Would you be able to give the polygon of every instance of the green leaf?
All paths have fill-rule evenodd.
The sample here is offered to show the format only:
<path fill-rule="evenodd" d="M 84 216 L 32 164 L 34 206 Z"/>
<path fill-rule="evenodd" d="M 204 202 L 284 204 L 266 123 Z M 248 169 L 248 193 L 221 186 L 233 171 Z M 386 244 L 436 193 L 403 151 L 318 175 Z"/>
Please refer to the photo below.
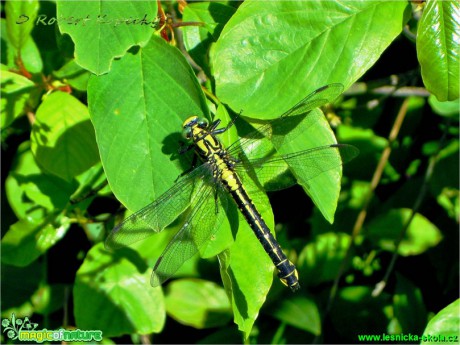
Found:
<path fill-rule="evenodd" d="M 460 323 L 460 300 L 458 299 L 449 305 L 448 305 L 433 317 L 428 324 L 423 334 L 423 338 L 421 344 L 430 344 L 434 343 L 439 344 L 450 344 L 458 341 L 460 334 L 459 335 Z"/>
<path fill-rule="evenodd" d="M 28 72 L 33 73 L 40 73 L 43 69 L 43 63 L 41 55 L 39 50 L 36 44 L 33 39 L 29 39 L 25 44 L 22 50 L 21 56 L 23 61 L 24 65 Z"/>
<path fill-rule="evenodd" d="M 436 198 L 438 203 L 446 210 L 450 217 L 456 221 L 460 217 L 459 200 L 459 182 L 457 177 L 459 176 L 459 143 L 457 139 L 454 139 L 443 148 L 440 152 L 429 183 L 430 191 Z"/>
<path fill-rule="evenodd" d="M 441 102 L 436 99 L 433 95 L 429 95 L 428 102 L 435 113 L 445 117 L 450 117 L 454 119 L 457 119 L 460 112 L 460 100 L 458 99 L 453 101 L 447 102 Z"/>
<path fill-rule="evenodd" d="M 394 209 L 379 216 L 369 223 L 367 227 L 368 231 L 367 235 L 370 240 L 383 249 L 389 251 L 396 251 L 395 244 L 411 216 L 411 209 L 401 209 Z M 438 228 L 422 215 L 418 213 L 416 213 L 410 224 L 400 245 L 397 249 L 399 254 L 403 256 L 418 255 L 435 246 L 441 241 L 442 235 Z"/>
<path fill-rule="evenodd" d="M 54 71 L 53 74 L 56 78 L 61 79 L 65 83 L 67 83 L 74 88 L 81 91 L 86 91 L 89 78 L 91 74 L 76 63 L 75 60 L 71 60 L 68 62 L 57 71 Z"/>
<path fill-rule="evenodd" d="M 197 344 L 240 344 L 242 341 L 241 334 L 233 325 L 229 325 L 225 327 L 220 327 L 215 330 L 215 332 L 211 333 L 198 341 Z"/>
<path fill-rule="evenodd" d="M 273 264 L 261 245 L 247 225 L 239 226 L 235 241 L 231 248 L 218 256 L 221 269 L 221 274 L 225 289 L 231 301 L 234 317 L 234 322 L 238 325 L 238 329 L 244 333 L 244 337 L 247 338 L 252 330 L 254 323 L 265 300 L 273 280 Z"/>
<path fill-rule="evenodd" d="M 211 46 L 218 38 L 225 24 L 235 12 L 235 8 L 216 2 L 203 2 L 201 3 L 190 3 L 184 8 L 183 19 L 184 22 L 192 22 L 201 24 L 203 26 L 182 26 L 185 47 L 190 55 L 197 64 L 205 70 L 208 75 L 212 75 L 209 69 L 208 52 Z"/>
<path fill-rule="evenodd" d="M 67 205 L 70 197 L 77 187 L 75 183 L 69 183 L 53 175 L 44 173 L 38 166 L 29 148 L 29 142 L 25 142 L 19 146 L 16 157 L 5 183 L 5 188 L 9 203 L 15 214 L 19 219 L 23 219 L 33 223 L 41 222 L 44 218 L 52 212 L 62 209 Z"/>
<path fill-rule="evenodd" d="M 69 220 L 63 219 L 60 225 L 56 226 L 48 221 L 45 221 L 41 224 L 30 223 L 25 220 L 20 220 L 11 226 L 2 239 L 1 243 L 2 257 L 2 262 L 12 265 L 23 267 L 28 265 L 44 253 L 65 235 L 70 226 Z"/>
<path fill-rule="evenodd" d="M 30 38 L 30 34 L 34 27 L 34 21 L 37 15 L 39 7 L 39 1 L 35 0 L 27 0 L 23 1 L 10 1 L 6 2 L 5 7 L 7 28 L 7 32 L 9 40 L 16 50 L 21 51 L 25 44 Z"/>
<path fill-rule="evenodd" d="M 324 172 L 312 179 L 307 178 L 311 175 L 311 167 L 305 166 L 290 167 L 291 171 L 295 174 L 297 181 L 304 189 L 318 208 L 324 217 L 329 223 L 333 223 L 341 186 L 342 169 L 340 157 L 338 154 L 334 157 L 329 156 L 318 159 L 324 159 L 323 165 L 337 166 L 334 169 Z M 290 153 L 303 151 L 303 150 L 337 143 L 335 136 L 326 118 L 319 109 L 315 109 L 307 115 L 306 119 L 311 116 L 315 116 L 314 112 L 321 114 L 313 125 L 305 129 L 300 123 L 297 130 L 287 134 L 285 137 L 287 143 L 282 145 L 278 152 L 283 153 Z M 298 130 L 303 132 L 299 135 L 295 135 Z M 290 135 L 295 139 L 289 140 Z"/>
<path fill-rule="evenodd" d="M 167 313 L 180 323 L 200 329 L 223 326 L 231 320 L 232 314 L 228 298 L 224 290 L 219 286 L 214 283 L 202 280 L 182 279 L 171 282 L 168 286 L 165 300 Z"/>
<path fill-rule="evenodd" d="M 397 273 L 397 279 L 394 298 L 394 313 L 396 318 L 401 326 L 401 332 L 403 333 L 420 334 L 423 330 L 427 321 L 427 312 L 420 289 L 405 277 Z"/>
<path fill-rule="evenodd" d="M 324 282 L 333 281 L 336 277 L 343 261 L 351 240 L 349 235 L 341 233 L 326 233 L 315 237 L 315 241 L 306 245 L 299 255 L 298 262 L 298 267 L 301 285 L 317 285 Z"/>
<path fill-rule="evenodd" d="M 172 186 L 177 177 L 190 167 L 190 162 L 174 161 L 178 151 L 181 138 L 180 131 L 184 120 L 191 115 L 207 114 L 204 98 L 193 72 L 181 52 L 157 37 L 152 37 L 150 43 L 135 54 L 129 53 L 123 58 L 114 62 L 112 70 L 108 75 L 91 78 L 88 87 L 88 102 L 103 165 L 113 192 L 121 202 L 131 210 L 137 210 L 151 202 Z"/>
<path fill-rule="evenodd" d="M 39 284 L 43 279 L 43 275 L 46 271 L 45 263 L 41 260 L 36 260 L 29 265 L 24 267 L 9 265 L 2 262 L 1 269 L 2 293 L 2 312 L 1 317 L 11 317 L 11 312 L 15 312 L 18 317 L 33 315 L 34 309 L 31 300 L 31 298 L 39 288 Z"/>
<path fill-rule="evenodd" d="M 75 44 L 75 54 L 76 62 L 84 68 L 98 75 L 106 73 L 110 70 L 114 58 L 123 56 L 128 49 L 136 45 L 145 46 L 155 31 L 156 27 L 157 1 L 81 1 L 75 2 L 57 1 L 57 16 L 71 19 L 59 22 L 59 28 L 62 33 L 66 33 L 70 35 Z"/>
<path fill-rule="evenodd" d="M 383 151 L 388 144 L 388 140 L 383 137 L 376 135 L 373 130 L 353 127 L 346 125 L 342 125 L 338 127 L 337 133 L 337 137 L 340 138 L 340 142 L 357 146 L 360 151 L 360 155 L 347 164 L 346 169 L 349 175 L 354 177 L 359 180 L 372 180 L 372 174 L 376 167 Z"/>
<path fill-rule="evenodd" d="M 427 2 L 421 19 L 419 23 L 417 34 L 417 53 L 421 68 L 422 78 L 427 89 L 436 96 L 439 101 L 452 101 L 459 98 L 459 84 L 460 76 L 459 71 L 460 67 L 458 53 L 460 49 L 460 4 L 456 1 L 436 1 L 432 0 Z"/>
<path fill-rule="evenodd" d="M 344 342 L 349 343 L 356 343 L 358 338 L 357 333 L 362 335 L 363 330 L 372 330 L 372 334 L 377 334 L 386 333 L 389 322 L 389 316 L 386 311 L 391 305 L 391 298 L 388 294 L 383 293 L 376 297 L 372 296 L 372 287 L 355 285 L 340 289 L 335 299 L 330 312 L 330 319 L 335 330 L 341 337 L 345 337 Z"/>
<path fill-rule="evenodd" d="M 70 290 L 70 287 L 63 284 L 46 284 L 41 286 L 34 294 L 31 298 L 34 308 L 36 313 L 44 315 L 48 315 L 62 308 L 66 300 L 66 290 Z"/>
<path fill-rule="evenodd" d="M 204 2 L 200 3 L 192 3 L 184 8 L 183 20 L 189 22 L 201 23 L 201 26 L 183 26 L 184 36 L 184 43 L 188 51 L 197 47 L 197 45 L 205 43 L 204 41 L 208 39 L 208 34 L 210 34 L 214 42 L 217 40 L 225 24 L 235 12 L 234 8 L 224 4 L 216 2 Z"/>
<path fill-rule="evenodd" d="M 4 128 L 8 126 L 18 117 L 24 114 L 24 109 L 31 92 L 34 87 L 34 83 L 30 80 L 18 74 L 7 71 L 2 71 L 0 78 L 1 86 L 1 98 L 0 102 L 1 112 L 1 127 Z"/>
<path fill-rule="evenodd" d="M 215 75 L 217 94 L 222 102 L 229 104 L 231 108 L 238 111 L 242 108 L 247 116 L 266 119 L 276 117 L 291 107 L 307 94 L 324 85 L 335 82 L 341 82 L 347 88 L 370 68 L 380 56 L 384 50 L 402 30 L 410 12 L 410 5 L 406 2 L 392 1 L 318 1 L 245 1 L 226 25 L 211 53 L 211 57 Z"/>
<path fill-rule="evenodd" d="M 231 301 L 234 317 L 234 322 L 238 325 L 238 329 L 244 333 L 245 338 L 248 337 L 272 284 L 274 265 L 245 219 L 239 211 L 234 207 L 234 212 L 239 214 L 230 214 L 229 218 L 231 230 L 220 227 L 219 232 L 226 231 L 234 234 L 236 225 L 238 226 L 234 241 L 230 248 L 218 255 L 222 280 L 226 291 Z M 273 234 L 274 226 L 273 214 L 267 197 L 246 174 L 242 178 L 247 192 Z M 232 242 L 226 242 L 227 246 Z"/>
<path fill-rule="evenodd" d="M 313 299 L 304 297 L 297 296 L 295 297 L 281 300 L 270 313 L 273 316 L 279 320 L 292 326 L 317 335 L 321 335 L 321 320 L 318 307 Z"/>
<path fill-rule="evenodd" d="M 55 92 L 46 97 L 37 110 L 36 119 L 32 127 L 31 140 L 31 148 L 38 163 L 47 171 L 67 181 L 71 180 L 77 175 L 85 171 L 95 164 L 99 160 L 93 127 L 89 119 L 88 109 L 74 97 L 66 93 L 60 92 Z"/>
<path fill-rule="evenodd" d="M 433 170 L 433 173 L 430 182 L 430 189 L 435 196 L 439 195 L 446 188 L 459 189 L 459 182 L 458 177 L 460 173 L 459 162 L 459 141 L 455 139 L 451 141 L 448 145 L 439 152 L 439 157 Z"/>
<path fill-rule="evenodd" d="M 25 42 L 21 50 L 21 59 L 24 66 L 26 70 L 32 73 L 39 73 L 43 68 L 43 62 L 39 51 L 33 39 L 29 37 Z M 12 69 L 17 69 L 17 50 L 9 40 L 7 35 L 1 35 L 1 62 L 6 65 Z M 0 18 L 1 30 L 3 32 L 7 32 L 7 24 L 5 18 Z"/>
<path fill-rule="evenodd" d="M 104 337 L 119 336 L 124 334 L 135 333 L 145 334 L 161 331 L 164 325 L 165 317 L 164 299 L 161 288 L 151 288 L 150 283 L 150 272 L 145 265 L 144 261 L 133 251 L 129 249 L 119 251 L 111 255 L 103 249 L 103 244 L 101 243 L 91 248 L 77 274 L 73 292 L 74 298 L 74 313 L 77 327 L 84 329 L 97 329 L 103 331 Z"/>

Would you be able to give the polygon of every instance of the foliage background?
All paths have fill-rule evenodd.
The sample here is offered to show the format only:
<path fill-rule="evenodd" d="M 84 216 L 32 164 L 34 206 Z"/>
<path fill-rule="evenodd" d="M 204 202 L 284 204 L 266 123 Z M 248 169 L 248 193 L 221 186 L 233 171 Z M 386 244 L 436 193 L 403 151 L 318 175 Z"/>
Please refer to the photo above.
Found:
<path fill-rule="evenodd" d="M 459 4 L 452 1 L 429 1 L 423 4 L 395 1 L 196 2 L 162 2 L 163 9 L 172 14 L 171 21 L 140 25 L 114 22 L 110 19 L 147 17 L 152 22 L 159 12 L 156 2 L 131 1 L 68 2 L 8 1 L 2 4 L 1 34 L 2 216 L 2 318 L 27 316 L 43 328 L 101 329 L 107 342 L 176 342 L 186 336 L 189 343 L 258 343 L 357 342 L 357 334 L 458 334 L 458 275 L 459 165 L 458 158 Z M 152 265 L 172 235 L 168 230 L 134 247 L 111 253 L 104 250 L 102 240 L 124 214 L 119 201 L 134 212 L 166 191 L 190 163 L 176 157 L 181 122 L 191 114 L 212 115 L 228 122 L 230 109 L 254 122 L 274 118 L 315 89 L 335 81 L 344 84 L 346 91 L 334 107 L 324 110 L 339 142 L 356 145 L 362 154 L 344 168 L 340 198 L 330 197 L 324 188 L 339 192 L 340 184 L 313 183 L 311 189 L 320 188 L 312 203 L 300 186 L 269 194 L 272 210 L 265 201 L 260 206 L 266 220 L 276 221 L 277 239 L 299 268 L 302 290 L 294 295 L 271 277 L 273 269 L 249 231 L 239 230 L 233 246 L 218 258 L 234 270 L 241 291 L 228 288 L 228 277 L 220 277 L 217 259 L 191 260 L 165 288 L 152 289 L 148 283 Z M 317 146 L 330 138 L 331 128 L 325 121 L 304 135 L 302 146 Z M 204 255 L 211 257 L 233 242 L 224 237 Z M 98 14 L 106 14 L 106 23 L 94 23 Z M 222 140 L 235 140 L 236 132 Z"/>

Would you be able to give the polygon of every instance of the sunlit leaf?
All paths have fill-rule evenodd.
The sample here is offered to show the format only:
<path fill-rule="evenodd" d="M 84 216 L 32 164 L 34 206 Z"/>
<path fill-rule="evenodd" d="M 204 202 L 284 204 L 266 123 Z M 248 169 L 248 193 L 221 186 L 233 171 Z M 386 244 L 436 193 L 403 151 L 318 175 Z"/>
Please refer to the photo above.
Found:
<path fill-rule="evenodd" d="M 386 48 L 402 30 L 410 12 L 410 8 L 406 2 L 393 1 L 248 1 L 242 4 L 225 26 L 211 55 L 213 62 L 217 91 L 220 100 L 229 104 L 236 112 L 243 108 L 247 116 L 258 118 L 274 118 L 291 107 L 304 96 L 324 85 L 336 82 L 344 84 L 346 89 L 372 66 Z M 323 16 L 327 12 L 327 21 Z"/>
<path fill-rule="evenodd" d="M 75 2 L 57 1 L 57 17 L 69 18 L 59 22 L 59 28 L 62 33 L 66 33 L 70 35 L 75 44 L 75 51 L 76 63 L 95 74 L 99 75 L 109 72 L 114 58 L 123 56 L 129 48 L 136 45 L 145 46 L 157 27 L 157 1 L 79 1 Z"/>
<path fill-rule="evenodd" d="M 459 25 L 460 21 L 460 4 L 456 1 L 427 1 L 422 17 L 418 26 L 417 37 L 417 54 L 421 67 L 422 78 L 428 90 L 435 95 L 439 101 L 452 101 L 459 98 L 459 93 L 460 67 L 459 63 L 460 37 Z"/>
<path fill-rule="evenodd" d="M 231 320 L 232 316 L 229 301 L 224 289 L 214 283 L 201 280 L 180 279 L 175 281 L 168 285 L 165 301 L 167 313 L 179 322 L 199 329 L 220 326 L 227 324 Z"/>
<path fill-rule="evenodd" d="M 368 224 L 368 228 L 367 237 L 384 250 L 393 251 L 397 249 L 399 254 L 403 256 L 416 255 L 424 252 L 430 248 L 435 246 L 442 240 L 442 235 L 438 228 L 425 217 L 417 212 L 408 227 L 400 246 L 396 249 L 396 243 L 407 224 L 411 216 L 412 211 L 409 209 L 393 209 L 386 213 L 381 215 Z"/>
<path fill-rule="evenodd" d="M 97 329 L 102 331 L 105 337 L 116 336 L 132 333 L 146 334 L 159 331 L 163 328 L 165 320 L 164 300 L 162 290 L 150 287 L 150 270 L 146 269 L 145 262 L 132 250 L 121 251 L 112 256 L 104 250 L 102 244 L 98 244 L 89 251 L 82 266 L 78 270 L 73 292 L 75 309 L 75 318 L 77 326 L 83 329 Z"/>
<path fill-rule="evenodd" d="M 439 312 L 430 320 L 423 334 L 422 344 L 430 344 L 434 342 L 438 344 L 448 344 L 457 341 L 459 336 L 460 322 L 460 300 L 457 299 Z"/>
<path fill-rule="evenodd" d="M 87 107 L 71 95 L 59 91 L 53 93 L 45 98 L 38 109 L 36 115 L 36 119 L 33 125 L 31 136 L 31 148 L 38 163 L 47 171 L 68 181 L 93 166 L 99 159 L 94 133 L 93 127 L 90 121 Z"/>

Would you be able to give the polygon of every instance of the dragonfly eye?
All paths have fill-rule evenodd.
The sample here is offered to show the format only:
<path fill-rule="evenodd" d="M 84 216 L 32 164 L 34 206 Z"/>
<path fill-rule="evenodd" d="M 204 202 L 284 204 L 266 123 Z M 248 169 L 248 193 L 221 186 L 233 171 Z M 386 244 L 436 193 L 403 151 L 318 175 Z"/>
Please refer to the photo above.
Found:
<path fill-rule="evenodd" d="M 207 120 L 203 118 L 201 119 L 199 119 L 197 123 L 198 127 L 203 129 L 207 128 L 209 124 Z"/>
<path fill-rule="evenodd" d="M 192 128 L 187 126 L 186 128 L 185 126 L 182 132 L 182 136 L 186 139 L 189 140 L 192 138 Z"/>

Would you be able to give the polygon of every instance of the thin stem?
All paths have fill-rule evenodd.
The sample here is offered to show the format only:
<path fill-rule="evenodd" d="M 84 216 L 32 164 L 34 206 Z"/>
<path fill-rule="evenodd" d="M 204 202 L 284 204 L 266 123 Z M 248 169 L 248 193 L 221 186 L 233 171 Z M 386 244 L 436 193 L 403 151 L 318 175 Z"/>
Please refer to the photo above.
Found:
<path fill-rule="evenodd" d="M 176 28 L 186 26 L 198 26 L 203 27 L 205 24 L 202 22 L 176 22 L 178 23 L 173 23 L 170 25 L 174 28 Z"/>
<path fill-rule="evenodd" d="M 213 103 L 217 105 L 218 104 L 220 103 L 216 96 L 206 88 L 207 87 L 202 86 L 202 90 L 209 99 L 213 101 Z"/>
<path fill-rule="evenodd" d="M 366 196 L 365 202 L 355 222 L 352 233 L 352 237 L 345 256 L 341 264 L 330 293 L 327 306 L 324 315 L 324 319 L 329 312 L 335 299 L 338 289 L 339 282 L 345 270 L 345 268 L 351 257 L 352 248 L 356 238 L 360 232 L 367 215 L 367 211 L 373 196 L 375 190 L 378 185 L 382 175 L 383 170 L 387 163 L 392 149 L 392 144 L 395 140 L 401 128 L 402 123 L 407 113 L 409 99 L 405 99 L 401 106 L 396 119 L 389 135 L 387 147 L 385 149 L 382 154 L 379 162 L 372 179 L 370 188 Z"/>
<path fill-rule="evenodd" d="M 411 214 L 409 218 L 400 233 L 398 238 L 396 242 L 395 249 L 392 256 L 390 263 L 388 266 L 383 278 L 380 282 L 377 283 L 372 293 L 372 297 L 377 297 L 383 290 L 386 286 L 390 275 L 393 272 L 394 266 L 399 255 L 398 250 L 404 238 L 411 223 L 420 207 L 421 204 L 426 194 L 429 182 L 430 182 L 434 169 L 439 157 L 438 156 L 440 151 L 443 146 L 443 143 L 447 134 L 447 129 L 446 129 L 440 141 L 440 144 L 437 151 L 431 158 L 428 165 L 420 191 L 413 205 Z"/>
<path fill-rule="evenodd" d="M 206 77 L 201 67 L 195 62 L 186 49 L 184 44 L 182 31 L 178 29 L 181 26 L 203 26 L 205 23 L 183 22 L 179 22 L 179 19 L 177 18 L 177 14 L 173 6 L 169 2 L 168 6 L 168 10 L 170 13 L 170 29 L 175 37 L 175 41 L 177 46 L 192 67 L 197 73 L 199 78 L 202 82 L 206 81 Z"/>

